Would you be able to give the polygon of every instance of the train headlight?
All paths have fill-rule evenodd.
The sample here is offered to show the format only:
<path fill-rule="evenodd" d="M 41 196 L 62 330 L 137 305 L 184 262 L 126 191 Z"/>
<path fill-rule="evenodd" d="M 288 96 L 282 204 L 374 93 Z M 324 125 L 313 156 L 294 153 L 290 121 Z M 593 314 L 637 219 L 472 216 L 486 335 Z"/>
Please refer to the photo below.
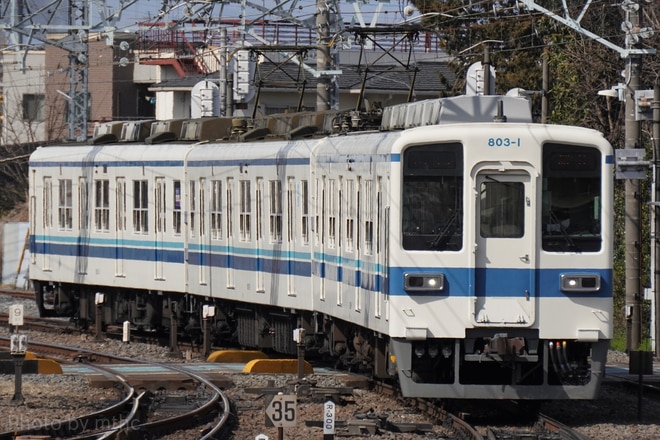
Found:
<path fill-rule="evenodd" d="M 597 274 L 560 274 L 560 284 L 562 292 L 599 292 L 601 285 L 601 277 Z"/>
<path fill-rule="evenodd" d="M 421 292 L 439 292 L 444 290 L 444 274 L 405 274 L 404 279 L 404 288 L 406 291 Z"/>
<path fill-rule="evenodd" d="M 453 350 L 451 345 L 445 344 L 442 348 L 442 354 L 444 358 L 449 358 L 451 355 Z"/>

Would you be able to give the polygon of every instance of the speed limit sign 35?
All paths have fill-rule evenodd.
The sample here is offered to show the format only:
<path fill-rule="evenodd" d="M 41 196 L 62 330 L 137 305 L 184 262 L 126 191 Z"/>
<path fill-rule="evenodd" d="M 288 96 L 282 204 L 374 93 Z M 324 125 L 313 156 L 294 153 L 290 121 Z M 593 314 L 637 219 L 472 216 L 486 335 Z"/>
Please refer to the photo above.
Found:
<path fill-rule="evenodd" d="M 296 395 L 289 395 L 277 394 L 273 398 L 266 408 L 266 414 L 268 421 L 270 421 L 274 427 L 293 427 L 296 425 L 297 409 Z"/>

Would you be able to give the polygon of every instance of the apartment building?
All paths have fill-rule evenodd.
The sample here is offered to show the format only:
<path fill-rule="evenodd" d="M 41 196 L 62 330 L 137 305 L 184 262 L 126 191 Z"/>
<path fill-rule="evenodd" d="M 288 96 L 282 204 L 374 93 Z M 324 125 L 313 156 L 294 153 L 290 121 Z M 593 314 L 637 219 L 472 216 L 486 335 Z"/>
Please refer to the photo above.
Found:
<path fill-rule="evenodd" d="M 115 33 L 113 45 L 107 46 L 104 35 L 90 35 L 87 58 L 88 124 L 87 136 L 92 136 L 94 123 L 116 120 L 194 118 L 200 83 L 209 84 L 218 89 L 221 84 L 221 51 L 219 42 L 200 38 L 198 33 L 187 34 L 164 26 L 152 26 L 142 33 Z M 67 116 L 72 84 L 71 73 L 76 74 L 65 51 L 51 45 L 19 53 L 2 51 L 2 126 L 0 142 L 7 144 L 56 142 L 68 139 Z M 454 78 L 447 65 L 448 57 L 436 49 L 429 50 L 428 38 L 424 38 L 424 48 L 414 53 L 413 63 L 406 61 L 407 52 L 401 51 L 388 61 L 371 64 L 353 48 L 340 53 L 337 69 L 342 73 L 331 77 L 337 93 L 332 96 L 332 106 L 341 109 L 377 107 L 441 96 L 452 86 Z M 241 75 L 244 84 L 232 83 L 233 59 L 228 64 L 229 92 L 252 87 L 248 100 L 229 99 L 223 114 L 236 116 L 265 115 L 300 109 L 310 110 L 316 107 L 317 77 L 295 63 L 251 55 L 250 76 Z M 293 36 L 299 44 L 312 46 L 315 36 L 309 32 L 303 35 L 296 32 Z M 238 48 L 251 46 L 248 41 L 231 41 L 234 59 Z M 263 32 L 273 32 L 269 27 L 263 27 Z M 378 58 L 379 54 L 374 50 L 371 58 Z M 212 99 L 220 99 L 223 94 L 219 93 Z"/>

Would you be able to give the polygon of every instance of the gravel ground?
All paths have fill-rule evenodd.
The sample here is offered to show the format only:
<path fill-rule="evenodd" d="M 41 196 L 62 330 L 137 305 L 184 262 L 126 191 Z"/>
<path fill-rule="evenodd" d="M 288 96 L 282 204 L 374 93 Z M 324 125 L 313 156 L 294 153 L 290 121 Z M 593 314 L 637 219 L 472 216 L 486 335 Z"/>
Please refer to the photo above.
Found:
<path fill-rule="evenodd" d="M 0 375 L 0 432 L 47 423 L 53 423 L 106 406 L 117 399 L 117 390 L 91 388 L 84 378 L 65 375 L 24 375 L 23 380 L 23 404 L 13 403 L 14 375 Z M 650 398 L 643 398 L 642 409 L 638 407 L 637 391 L 619 386 L 605 385 L 596 401 L 562 401 L 543 403 L 541 411 L 573 427 L 593 439 L 635 440 L 660 438 L 660 403 Z M 235 386 L 227 390 L 239 419 L 234 439 L 253 439 L 259 434 L 265 434 L 271 439 L 278 438 L 277 428 L 265 427 L 265 396 L 246 393 L 246 389 L 266 386 L 272 380 L 278 387 L 296 379 L 291 375 L 248 375 L 238 373 L 231 376 Z M 336 407 L 337 433 L 341 432 L 339 422 L 360 418 L 391 421 L 424 422 L 425 418 L 411 409 L 367 391 L 358 389 Z M 110 339 L 102 343 L 91 340 L 82 340 L 79 336 L 49 334 L 47 338 L 51 342 L 88 348 L 158 362 L 172 362 L 168 348 L 135 343 L 125 344 Z M 303 398 L 298 405 L 297 427 L 284 429 L 284 438 L 290 440 L 308 440 L 312 438 L 321 438 L 322 432 L 320 425 L 323 413 L 323 402 Z M 379 438 L 403 440 L 425 438 L 442 438 L 444 431 L 436 426 L 432 432 L 425 434 L 396 434 L 386 431 L 376 436 L 365 435 L 350 437 L 356 439 Z M 306 379 L 318 381 L 318 386 L 337 386 L 337 377 L 317 374 Z M 198 430 L 175 433 L 164 439 L 171 440 L 196 438 Z M 629 358 L 623 353 L 611 352 L 609 362 L 627 364 Z M 42 340 L 45 336 L 27 332 L 29 338 Z M 25 304 L 26 315 L 34 312 L 28 300 Z M 200 356 L 193 354 L 191 362 L 201 362 Z M 9 333 L 8 328 L 0 328 L 0 333 Z M 0 298 L 0 308 L 7 307 Z"/>

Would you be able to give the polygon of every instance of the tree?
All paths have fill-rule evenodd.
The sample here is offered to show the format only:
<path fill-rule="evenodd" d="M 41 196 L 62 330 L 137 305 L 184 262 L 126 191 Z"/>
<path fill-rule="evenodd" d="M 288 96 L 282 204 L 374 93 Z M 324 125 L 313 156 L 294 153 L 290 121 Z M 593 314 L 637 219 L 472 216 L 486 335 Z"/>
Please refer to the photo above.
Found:
<path fill-rule="evenodd" d="M 437 29 L 444 41 L 446 51 L 454 57 L 452 65 L 458 79 L 455 84 L 453 93 L 462 94 L 465 84 L 465 72 L 469 66 L 483 57 L 484 44 L 490 44 L 491 62 L 497 69 L 496 93 L 503 93 L 514 87 L 519 87 L 528 90 L 539 90 L 541 85 L 540 67 L 544 44 L 543 32 L 539 32 L 538 23 L 539 17 L 528 13 L 517 7 L 518 3 L 512 0 L 469 2 L 458 0 L 435 0 L 429 1 L 415 0 L 414 4 L 422 14 L 429 14 L 423 25 Z M 529 74 L 530 70 L 535 72 L 534 76 Z"/>
<path fill-rule="evenodd" d="M 415 6 L 423 13 L 431 13 L 425 24 L 436 28 L 446 41 L 446 51 L 457 58 L 453 65 L 458 77 L 465 77 L 465 69 L 470 64 L 481 59 L 481 50 L 476 45 L 483 41 L 498 41 L 490 44 L 492 64 L 497 68 L 497 83 L 496 92 L 501 93 L 513 87 L 520 87 L 530 90 L 539 90 L 541 74 L 539 64 L 542 55 L 548 57 L 551 84 L 548 96 L 551 111 L 547 118 L 550 122 L 588 127 L 601 131 L 615 148 L 624 147 L 624 104 L 617 99 L 598 96 L 599 90 L 607 90 L 625 81 L 621 74 L 627 62 L 614 50 L 539 13 L 520 9 L 515 0 L 504 0 L 473 2 L 466 0 L 414 0 Z M 625 47 L 626 43 L 622 25 L 626 18 L 619 2 L 590 3 L 588 9 L 584 10 L 585 2 L 581 0 L 548 0 L 542 2 L 545 8 L 563 17 L 563 4 L 567 5 L 571 17 L 577 17 L 584 11 L 579 21 L 582 27 L 620 47 Z M 614 266 L 615 332 L 625 331 L 623 307 L 625 302 L 624 275 L 624 195 L 622 181 L 617 181 L 615 196 L 615 257 Z M 660 77 L 660 62 L 657 56 L 643 58 L 641 84 L 641 89 L 651 89 Z M 660 3 L 640 1 L 641 9 L 640 26 L 660 30 Z M 639 47 L 660 48 L 660 33 L 656 31 L 652 37 L 640 40 Z M 647 210 L 642 210 L 644 249 L 649 250 Z M 643 127 L 643 143 L 649 150 L 648 157 L 652 157 L 649 125 Z M 648 181 L 642 187 L 644 200 L 649 200 Z M 458 82 L 454 92 L 460 95 L 465 85 Z M 649 267 L 650 262 L 644 260 L 641 267 Z M 642 252 L 648 261 L 649 252 Z"/>

